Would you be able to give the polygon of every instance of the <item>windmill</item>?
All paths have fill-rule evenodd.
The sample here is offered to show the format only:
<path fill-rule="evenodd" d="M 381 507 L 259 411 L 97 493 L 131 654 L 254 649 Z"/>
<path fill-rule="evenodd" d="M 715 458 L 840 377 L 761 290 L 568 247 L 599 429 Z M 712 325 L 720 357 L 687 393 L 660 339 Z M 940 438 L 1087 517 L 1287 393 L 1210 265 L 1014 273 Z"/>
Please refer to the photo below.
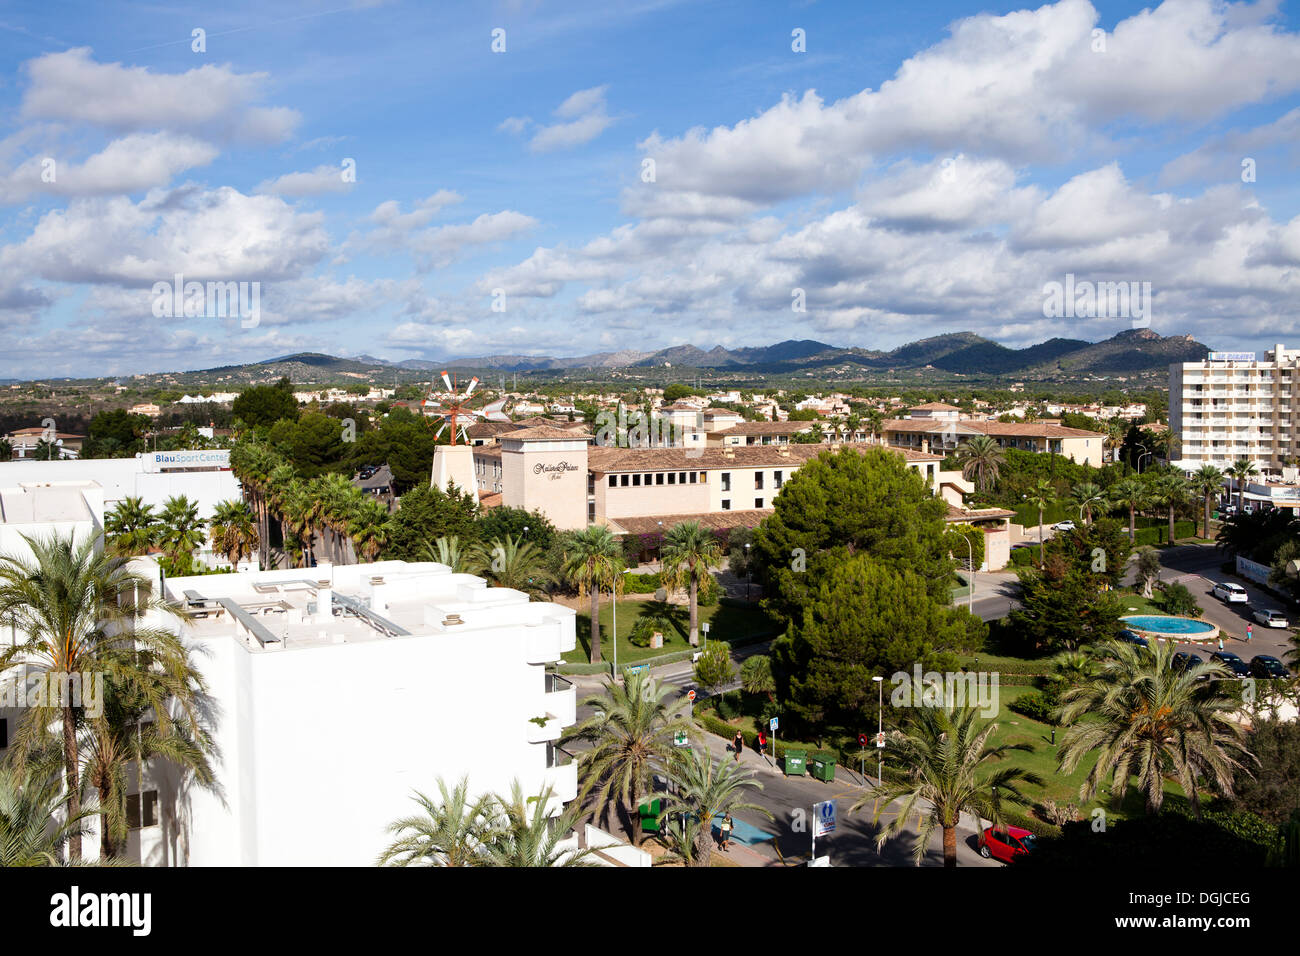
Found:
<path fill-rule="evenodd" d="M 475 375 L 462 395 L 459 390 L 459 382 L 452 379 L 446 370 L 440 373 L 445 392 L 436 393 L 436 379 L 431 385 L 430 397 L 425 400 L 426 405 L 436 396 L 442 409 L 440 416 L 442 423 L 435 434 L 435 440 L 450 426 L 450 445 L 456 445 L 458 431 L 468 444 L 464 421 L 471 421 L 477 417 L 477 413 L 469 407 L 468 402 L 479 381 Z"/>

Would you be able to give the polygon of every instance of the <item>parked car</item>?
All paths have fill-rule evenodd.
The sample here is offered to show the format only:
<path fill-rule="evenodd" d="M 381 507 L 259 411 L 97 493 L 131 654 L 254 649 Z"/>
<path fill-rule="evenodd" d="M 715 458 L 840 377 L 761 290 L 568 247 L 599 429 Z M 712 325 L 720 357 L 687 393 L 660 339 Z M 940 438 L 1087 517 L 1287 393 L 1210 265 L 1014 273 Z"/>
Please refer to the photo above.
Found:
<path fill-rule="evenodd" d="M 1219 663 L 1226 667 L 1234 677 L 1243 677 L 1250 676 L 1251 670 L 1241 658 L 1234 653 L 1226 651 L 1212 653 L 1210 660 Z"/>
<path fill-rule="evenodd" d="M 1223 582 L 1215 585 L 1210 594 L 1226 603 L 1246 603 L 1249 599 L 1248 592 L 1240 585 L 1230 582 Z"/>
<path fill-rule="evenodd" d="M 1119 640 L 1123 642 L 1146 648 L 1150 646 L 1147 638 L 1141 636 L 1132 630 L 1125 629 L 1120 631 Z"/>
<path fill-rule="evenodd" d="M 1054 530 L 1059 532 L 1075 530 L 1076 526 L 1074 520 L 1065 520 L 1058 523 L 1053 526 Z"/>
<path fill-rule="evenodd" d="M 1257 622 L 1267 627 L 1280 628 L 1284 628 L 1288 627 L 1288 621 L 1286 615 L 1280 611 L 1268 609 L 1254 610 L 1254 617 Z"/>
<path fill-rule="evenodd" d="M 1285 679 L 1291 676 L 1287 669 L 1278 658 L 1268 655 L 1257 655 L 1251 659 L 1249 670 L 1251 676 L 1267 679 L 1280 678 Z"/>
<path fill-rule="evenodd" d="M 990 858 L 1009 863 L 1014 857 L 1026 854 L 1034 849 L 1035 837 L 1028 829 L 1015 826 L 1009 826 L 1004 829 L 996 830 L 992 827 L 986 828 L 981 835 L 979 853 L 986 859 Z"/>
<path fill-rule="evenodd" d="M 1197 654 L 1193 652 L 1178 652 L 1173 655 L 1171 662 L 1171 666 L 1175 669 L 1186 671 L 1205 661 Z"/>

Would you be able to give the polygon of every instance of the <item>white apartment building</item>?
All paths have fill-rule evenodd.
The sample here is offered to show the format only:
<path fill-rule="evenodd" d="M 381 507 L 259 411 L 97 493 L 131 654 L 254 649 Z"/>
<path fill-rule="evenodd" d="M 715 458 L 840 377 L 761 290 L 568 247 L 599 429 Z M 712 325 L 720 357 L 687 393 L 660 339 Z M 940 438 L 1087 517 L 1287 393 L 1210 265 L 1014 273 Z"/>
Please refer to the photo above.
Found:
<path fill-rule="evenodd" d="M 577 768 L 555 742 L 576 719 L 576 689 L 546 668 L 575 646 L 575 612 L 434 564 L 392 562 L 166 579 L 163 595 L 182 610 L 185 621 L 172 623 L 196 649 L 194 660 L 209 686 L 219 794 L 202 789 L 163 764 L 148 767 L 128 852 L 146 866 L 369 866 L 390 841 L 389 823 L 419 811 L 410 798 L 416 789 L 436 798 L 438 777 L 451 786 L 465 776 L 473 793 L 507 793 L 516 778 L 527 795 L 553 787 L 552 816 L 577 795 Z"/>
<path fill-rule="evenodd" d="M 62 481 L 58 482 L 21 482 L 8 486 L 0 485 L 0 555 L 28 558 L 32 554 L 25 538 L 37 540 L 54 536 L 71 537 L 76 544 L 98 539 L 102 535 L 104 516 L 104 490 L 96 481 Z"/>
<path fill-rule="evenodd" d="M 1170 365 L 1169 425 L 1181 441 L 1173 451 L 1174 463 L 1188 471 L 1209 464 L 1224 468 L 1243 458 L 1253 461 L 1263 470 L 1279 472 L 1285 460 L 1300 454 L 1295 438 L 1300 396 L 1295 384 L 1300 373 L 1300 350 L 1288 350 L 1280 343 L 1260 362 L 1252 352 L 1211 352 L 1204 361 Z"/>

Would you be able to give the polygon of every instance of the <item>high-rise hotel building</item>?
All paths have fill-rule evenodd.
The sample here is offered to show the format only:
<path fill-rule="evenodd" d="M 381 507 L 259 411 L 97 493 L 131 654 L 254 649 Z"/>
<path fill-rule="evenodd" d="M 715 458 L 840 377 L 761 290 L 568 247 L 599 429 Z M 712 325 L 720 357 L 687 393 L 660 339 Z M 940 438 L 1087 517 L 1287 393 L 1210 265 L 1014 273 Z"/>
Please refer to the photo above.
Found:
<path fill-rule="evenodd" d="M 1260 362 L 1253 352 L 1210 352 L 1204 361 L 1176 364 L 1170 367 L 1169 425 L 1182 442 L 1172 453 L 1176 464 L 1189 471 L 1208 463 L 1223 468 L 1244 457 L 1268 471 L 1281 471 L 1284 461 L 1300 455 L 1297 430 L 1300 405 L 1300 350 L 1288 350 L 1280 343 Z"/>

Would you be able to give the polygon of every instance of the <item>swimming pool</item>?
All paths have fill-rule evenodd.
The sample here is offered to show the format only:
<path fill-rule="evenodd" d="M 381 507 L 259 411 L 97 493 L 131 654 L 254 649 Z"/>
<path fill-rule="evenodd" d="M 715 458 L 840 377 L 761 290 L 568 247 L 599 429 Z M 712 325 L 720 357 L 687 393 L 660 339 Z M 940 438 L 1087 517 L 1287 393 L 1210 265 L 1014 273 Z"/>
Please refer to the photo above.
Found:
<path fill-rule="evenodd" d="M 1121 618 L 1122 622 L 1132 630 L 1145 636 L 1196 641 L 1208 641 L 1217 636 L 1219 629 L 1214 625 L 1204 621 L 1186 617 L 1158 615 L 1136 615 Z"/>

